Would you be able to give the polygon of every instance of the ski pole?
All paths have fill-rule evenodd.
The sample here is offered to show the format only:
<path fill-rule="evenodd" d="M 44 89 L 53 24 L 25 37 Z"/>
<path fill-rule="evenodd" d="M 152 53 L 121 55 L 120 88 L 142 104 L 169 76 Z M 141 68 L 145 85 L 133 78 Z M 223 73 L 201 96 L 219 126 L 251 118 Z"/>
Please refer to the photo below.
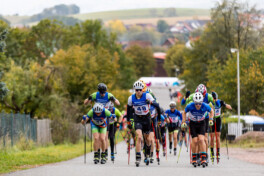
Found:
<path fill-rule="evenodd" d="M 84 130 L 84 162 L 86 165 L 86 123 L 85 121 Z"/>
<path fill-rule="evenodd" d="M 167 138 L 166 137 L 167 131 L 165 126 L 165 146 L 166 158 L 166 162 L 167 160 L 167 146 L 166 143 L 167 145 L 166 140 Z"/>
<path fill-rule="evenodd" d="M 180 156 L 181 151 L 183 143 L 184 136 L 182 134 L 182 140 L 180 141 L 181 147 L 180 145 L 180 150 L 178 156 L 177 163 L 178 163 Z"/>
<path fill-rule="evenodd" d="M 130 134 L 128 130 L 128 166 L 130 162 Z"/>
<path fill-rule="evenodd" d="M 217 144 L 218 146 L 218 141 L 216 140 L 218 140 L 217 136 L 216 127 L 216 117 L 215 119 L 215 131 L 216 145 L 216 151 L 217 161 L 217 165 L 219 162 L 218 157 L 217 146 L 218 148 Z M 220 117 L 219 116 L 219 118 L 220 118 Z"/>
<path fill-rule="evenodd" d="M 156 146 L 156 158 L 158 159 L 159 158 L 157 149 L 158 147 L 157 140 L 154 128 L 153 121 L 152 122 L 152 126 L 155 140 Z"/>
<path fill-rule="evenodd" d="M 228 161 L 229 159 L 228 149 L 227 136 L 227 132 L 226 134 L 226 145 L 227 151 Z"/>
<path fill-rule="evenodd" d="M 91 140 L 90 144 L 91 142 L 91 147 L 90 151 L 93 152 L 93 140 L 92 127 L 92 122 L 90 120 L 90 128 L 91 136 Z"/>
<path fill-rule="evenodd" d="M 191 146 L 192 140 L 191 142 L 191 138 L 190 134 L 191 136 L 190 129 L 190 123 L 189 125 L 189 137 L 190 151 L 190 165 L 192 162 L 192 157 L 191 159 L 192 150 Z"/>

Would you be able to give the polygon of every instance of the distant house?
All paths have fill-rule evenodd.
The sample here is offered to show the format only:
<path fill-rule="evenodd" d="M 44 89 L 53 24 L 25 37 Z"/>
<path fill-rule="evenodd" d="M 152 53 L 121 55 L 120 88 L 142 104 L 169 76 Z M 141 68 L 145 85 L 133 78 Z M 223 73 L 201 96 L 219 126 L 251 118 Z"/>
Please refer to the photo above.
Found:
<path fill-rule="evenodd" d="M 154 77 L 166 77 L 168 76 L 167 73 L 164 68 L 164 64 L 166 56 L 166 53 L 160 52 L 155 52 L 153 55 L 153 57 L 156 61 L 156 66 L 155 70 Z"/>
<path fill-rule="evenodd" d="M 178 41 L 178 39 L 174 38 L 169 38 L 165 40 L 165 41 L 162 45 L 162 47 L 169 48 L 176 44 Z"/>
<path fill-rule="evenodd" d="M 197 29 L 205 26 L 209 20 L 186 20 L 184 21 L 179 21 L 174 25 L 170 28 L 170 31 L 173 33 L 188 33 L 193 31 Z"/>

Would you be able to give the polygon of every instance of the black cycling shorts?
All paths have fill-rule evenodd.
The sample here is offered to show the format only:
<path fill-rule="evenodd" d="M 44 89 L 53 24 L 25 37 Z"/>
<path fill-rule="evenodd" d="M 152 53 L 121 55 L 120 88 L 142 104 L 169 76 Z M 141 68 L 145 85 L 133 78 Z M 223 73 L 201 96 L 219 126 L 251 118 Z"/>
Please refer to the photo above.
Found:
<path fill-rule="evenodd" d="M 209 133 L 209 118 L 207 118 L 203 121 L 205 121 L 205 133 Z"/>
<path fill-rule="evenodd" d="M 215 118 L 214 124 L 211 128 L 213 129 L 210 131 L 215 132 L 215 128 L 216 128 L 216 132 L 221 132 L 222 125 L 221 121 L 221 117 L 217 117 L 219 118 Z"/>
<path fill-rule="evenodd" d="M 169 133 L 173 133 L 174 132 L 179 131 L 179 129 L 178 124 L 174 123 L 169 123 L 168 125 L 168 129 Z"/>
<path fill-rule="evenodd" d="M 199 136 L 197 135 L 205 135 L 205 125 L 206 121 L 205 120 L 198 122 L 190 121 L 190 130 L 192 138 L 197 137 Z"/>
<path fill-rule="evenodd" d="M 149 134 L 151 130 L 151 123 L 150 114 L 146 114 L 148 115 L 141 116 L 135 115 L 134 122 L 135 131 L 136 130 L 142 130 L 142 133 Z"/>

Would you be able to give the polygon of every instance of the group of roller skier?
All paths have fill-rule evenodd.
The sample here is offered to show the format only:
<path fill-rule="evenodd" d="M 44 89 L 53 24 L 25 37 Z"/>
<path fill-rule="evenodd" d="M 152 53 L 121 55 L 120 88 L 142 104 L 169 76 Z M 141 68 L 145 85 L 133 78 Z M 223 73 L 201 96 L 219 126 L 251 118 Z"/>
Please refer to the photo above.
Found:
<path fill-rule="evenodd" d="M 127 153 L 130 161 L 130 150 L 134 145 L 136 154 L 135 163 L 137 167 L 140 165 L 141 157 L 144 156 L 144 163 L 147 165 L 154 162 L 154 152 L 156 156 L 157 163 L 160 164 L 160 148 L 163 148 L 163 157 L 167 156 L 167 144 L 166 140 L 167 128 L 169 135 L 169 143 L 170 155 L 173 149 L 173 154 L 177 156 L 177 145 L 179 140 L 180 150 L 184 142 L 188 149 L 190 143 L 190 163 L 195 167 L 200 165 L 204 167 L 208 166 L 209 159 L 209 155 L 207 151 L 209 145 L 210 145 L 210 154 L 212 163 L 220 161 L 220 145 L 221 123 L 221 107 L 232 109 L 230 105 L 219 99 L 216 92 L 208 93 L 206 87 L 200 83 L 192 95 L 188 90 L 181 102 L 182 106 L 186 105 L 185 109 L 181 112 L 176 109 L 176 102 L 170 101 L 168 110 L 164 110 L 160 106 L 155 96 L 142 80 L 134 82 L 133 89 L 133 93 L 128 99 L 125 111 L 121 112 L 113 105 L 120 105 L 119 101 L 111 93 L 107 92 L 107 86 L 103 83 L 98 84 L 98 92 L 91 94 L 88 98 L 83 101 L 85 105 L 94 103 L 93 107 L 87 114 L 83 116 L 82 125 L 90 121 L 93 138 L 94 164 L 105 164 L 108 159 L 108 144 L 110 139 L 110 151 L 111 161 L 115 161 L 115 152 L 114 148 L 115 142 L 115 134 L 122 124 L 123 127 L 127 126 L 126 134 L 121 133 L 123 137 L 127 142 L 128 146 Z M 214 152 L 214 139 L 216 139 L 216 152 Z M 210 144 L 208 143 L 209 133 L 210 135 Z"/>

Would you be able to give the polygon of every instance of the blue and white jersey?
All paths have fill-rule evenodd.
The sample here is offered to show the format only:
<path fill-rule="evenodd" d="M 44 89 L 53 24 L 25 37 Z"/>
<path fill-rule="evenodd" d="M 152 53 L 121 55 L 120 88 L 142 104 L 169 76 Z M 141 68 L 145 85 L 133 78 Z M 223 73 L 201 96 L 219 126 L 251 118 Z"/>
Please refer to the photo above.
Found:
<path fill-rule="evenodd" d="M 110 101 L 108 96 L 108 92 L 105 93 L 104 97 L 101 96 L 99 92 L 98 93 L 97 91 L 96 96 L 95 102 L 103 104 L 104 106 L 104 108 L 109 101 Z"/>
<path fill-rule="evenodd" d="M 131 95 L 128 99 L 128 104 L 129 106 L 133 106 L 134 110 L 136 115 L 145 115 L 149 113 L 150 109 L 150 105 L 146 103 L 148 99 L 151 103 L 152 101 L 153 103 L 154 99 L 149 93 L 143 93 L 140 99 L 138 99 L 136 98 L 136 94 Z"/>
<path fill-rule="evenodd" d="M 177 123 L 177 124 L 181 123 L 182 119 L 182 114 L 180 113 L 181 112 L 175 109 L 173 113 L 170 109 L 169 109 L 165 111 L 165 113 L 169 119 L 172 123 Z"/>
<path fill-rule="evenodd" d="M 88 112 L 88 118 L 91 118 L 93 123 L 96 125 L 101 125 L 105 126 L 107 122 L 107 119 L 111 117 L 111 113 L 106 109 L 104 108 L 101 114 L 98 116 L 96 114 L 93 110 L 93 112 L 90 117 Z"/>
<path fill-rule="evenodd" d="M 185 113 L 190 112 L 189 115 L 191 121 L 198 122 L 204 120 L 205 120 L 205 116 L 211 111 L 211 107 L 207 104 L 206 103 L 202 103 L 201 108 L 200 110 L 197 110 L 195 106 L 195 103 L 191 102 L 193 103 L 188 104 L 185 109 Z"/>
<path fill-rule="evenodd" d="M 217 99 L 219 100 L 215 101 L 214 105 L 213 103 L 215 110 L 214 116 L 216 117 L 220 117 L 221 115 L 221 105 L 220 101 L 222 100 Z"/>

